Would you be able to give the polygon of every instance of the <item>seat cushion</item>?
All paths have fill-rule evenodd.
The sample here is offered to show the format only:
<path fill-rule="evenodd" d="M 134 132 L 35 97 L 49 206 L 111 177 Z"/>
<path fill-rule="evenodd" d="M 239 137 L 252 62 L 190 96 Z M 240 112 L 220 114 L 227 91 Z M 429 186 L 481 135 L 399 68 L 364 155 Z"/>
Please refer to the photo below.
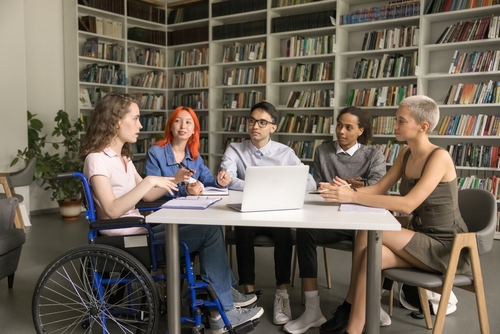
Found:
<path fill-rule="evenodd" d="M 401 268 L 399 269 L 393 268 L 389 269 L 383 270 L 383 276 L 392 280 L 397 281 L 401 283 L 406 284 L 413 286 L 418 286 L 424 288 L 437 288 L 442 286 L 446 277 L 440 274 L 435 274 L 429 273 L 416 269 L 405 269 Z M 464 286 L 469 285 L 473 283 L 472 277 L 470 273 L 460 275 L 456 275 L 453 286 Z"/>
<path fill-rule="evenodd" d="M 13 194 L 13 197 L 17 198 L 19 203 L 22 203 L 24 199 L 22 195 L 18 194 Z M 0 199 L 8 198 L 7 197 L 5 193 L 0 193 Z"/>
<path fill-rule="evenodd" d="M 22 246 L 25 242 L 25 232 L 21 229 L 14 228 L 0 233 L 0 256 Z"/>

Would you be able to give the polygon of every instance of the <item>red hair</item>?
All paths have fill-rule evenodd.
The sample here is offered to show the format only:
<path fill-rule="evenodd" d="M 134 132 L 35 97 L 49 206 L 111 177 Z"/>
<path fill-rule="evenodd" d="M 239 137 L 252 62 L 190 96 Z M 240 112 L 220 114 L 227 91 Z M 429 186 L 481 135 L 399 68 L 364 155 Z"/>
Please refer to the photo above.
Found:
<path fill-rule="evenodd" d="M 193 120 L 194 124 L 194 132 L 187 142 L 187 146 L 190 152 L 192 158 L 195 160 L 198 158 L 200 145 L 199 139 L 200 133 L 200 126 L 199 121 L 196 114 L 193 109 L 189 107 L 179 106 L 173 111 L 169 117 L 165 126 L 164 138 L 156 142 L 155 145 L 163 147 L 169 143 L 173 140 L 173 136 L 170 129 L 172 124 L 182 111 L 185 110 L 190 114 Z"/>

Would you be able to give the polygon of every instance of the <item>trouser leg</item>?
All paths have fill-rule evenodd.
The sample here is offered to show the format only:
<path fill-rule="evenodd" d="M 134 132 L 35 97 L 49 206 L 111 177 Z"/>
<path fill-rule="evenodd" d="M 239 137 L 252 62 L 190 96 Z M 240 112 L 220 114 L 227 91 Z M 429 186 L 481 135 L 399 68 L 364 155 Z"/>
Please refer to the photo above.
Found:
<path fill-rule="evenodd" d="M 254 239 L 256 234 L 257 228 L 253 227 L 239 226 L 235 227 L 236 241 L 236 251 L 239 280 L 239 285 L 255 285 L 255 262 L 254 243 Z"/>
<path fill-rule="evenodd" d="M 276 286 L 279 286 L 283 284 L 290 284 L 291 269 L 291 265 L 293 248 L 293 243 L 292 236 L 290 228 L 269 228 L 270 231 L 275 244 L 274 249 L 275 275 L 276 282 Z"/>

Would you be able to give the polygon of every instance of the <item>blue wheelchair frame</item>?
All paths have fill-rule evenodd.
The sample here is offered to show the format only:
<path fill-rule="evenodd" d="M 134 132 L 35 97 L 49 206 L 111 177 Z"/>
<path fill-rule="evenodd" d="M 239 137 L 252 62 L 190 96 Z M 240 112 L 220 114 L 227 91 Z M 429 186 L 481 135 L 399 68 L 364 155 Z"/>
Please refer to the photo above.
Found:
<path fill-rule="evenodd" d="M 156 249 L 165 244 L 165 240 L 155 241 L 154 233 L 150 225 L 145 223 L 144 218 L 138 217 L 126 217 L 115 219 L 97 220 L 95 211 L 94 202 L 88 181 L 82 173 L 78 172 L 58 174 L 53 178 L 61 180 L 74 177 L 81 179 L 85 199 L 86 209 L 85 213 L 89 224 L 88 242 L 92 243 L 99 238 L 99 231 L 120 228 L 137 227 L 146 228 L 150 243 L 149 248 L 149 255 L 151 259 L 151 268 L 146 268 L 146 270 L 158 271 L 158 265 Z M 193 333 L 198 330 L 204 331 L 202 307 L 214 308 L 218 310 L 229 333 L 236 333 L 226 315 L 218 298 L 209 283 L 201 281 L 196 281 L 193 265 L 188 247 L 184 242 L 179 241 L 184 254 L 186 269 L 184 273 L 181 273 L 181 280 L 186 279 L 188 290 L 182 300 L 191 300 L 189 305 L 192 316 L 182 316 L 180 322 L 194 324 Z M 107 284 L 130 283 L 120 278 L 105 278 L 98 272 L 94 272 L 93 275 L 94 284 L 99 287 L 100 300 L 103 302 L 104 292 L 102 287 Z M 212 300 L 202 300 L 197 298 L 197 292 L 207 292 Z M 165 281 L 165 275 L 152 275 L 153 281 Z M 101 312 L 101 319 L 103 324 L 106 324 L 106 316 L 105 312 Z M 156 210 L 159 208 L 151 208 L 141 209 L 141 211 L 147 211 Z"/>

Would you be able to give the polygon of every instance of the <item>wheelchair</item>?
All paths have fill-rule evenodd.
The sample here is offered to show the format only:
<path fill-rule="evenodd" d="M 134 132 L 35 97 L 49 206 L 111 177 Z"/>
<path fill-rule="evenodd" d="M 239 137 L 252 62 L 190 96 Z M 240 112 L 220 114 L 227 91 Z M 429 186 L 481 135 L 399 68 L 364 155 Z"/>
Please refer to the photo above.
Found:
<path fill-rule="evenodd" d="M 140 217 L 127 217 L 105 220 L 97 220 L 92 196 L 87 179 L 81 172 L 58 174 L 53 178 L 60 180 L 76 177 L 82 181 L 86 215 L 90 228 L 88 236 L 89 244 L 76 247 L 65 252 L 55 259 L 44 269 L 36 285 L 32 301 L 32 315 L 36 332 L 40 334 L 59 333 L 157 333 L 161 311 L 159 294 L 156 282 L 165 282 L 165 274 L 153 275 L 161 267 L 165 267 L 164 261 L 158 259 L 157 252 L 161 252 L 164 241 L 156 241 L 151 227 Z M 215 293 L 208 283 L 196 280 L 192 258 L 186 244 L 180 241 L 181 251 L 184 255 L 184 267 L 181 271 L 181 280 L 187 282 L 187 291 L 182 297 L 183 305 L 189 305 L 190 316 L 181 316 L 181 322 L 192 324 L 191 334 L 204 333 L 203 314 L 209 308 L 218 310 L 229 334 L 249 333 L 258 323 L 258 318 L 233 328 L 227 317 Z M 143 234 L 112 236 L 101 236 L 99 230 L 142 226 L 147 232 Z"/>

